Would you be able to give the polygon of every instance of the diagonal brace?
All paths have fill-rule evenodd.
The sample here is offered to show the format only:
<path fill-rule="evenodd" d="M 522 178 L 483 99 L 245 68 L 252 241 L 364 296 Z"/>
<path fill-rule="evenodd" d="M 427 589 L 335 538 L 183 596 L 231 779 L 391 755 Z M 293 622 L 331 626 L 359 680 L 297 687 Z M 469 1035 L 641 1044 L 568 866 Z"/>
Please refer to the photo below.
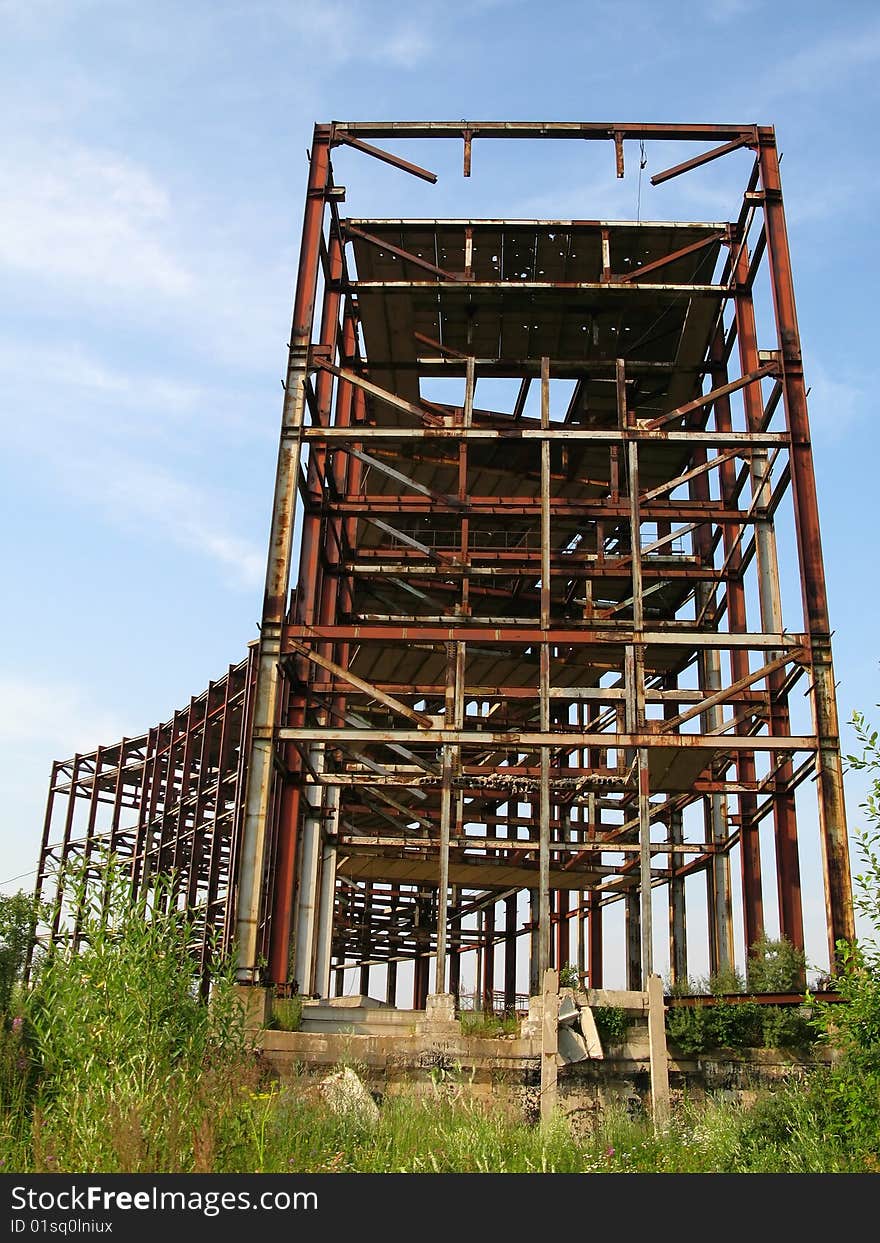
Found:
<path fill-rule="evenodd" d="M 764 378 L 769 375 L 778 374 L 778 364 L 770 361 L 746 375 L 719 387 L 687 403 L 660 417 L 642 425 L 645 430 L 654 430 L 695 410 L 714 403 L 718 399 Z"/>
<path fill-rule="evenodd" d="M 290 649 L 315 664 L 333 674 L 352 686 L 387 706 L 393 711 L 405 717 L 419 726 L 430 728 L 434 725 L 433 718 L 415 711 L 394 697 L 380 690 L 375 686 L 296 640 L 290 640 Z"/>

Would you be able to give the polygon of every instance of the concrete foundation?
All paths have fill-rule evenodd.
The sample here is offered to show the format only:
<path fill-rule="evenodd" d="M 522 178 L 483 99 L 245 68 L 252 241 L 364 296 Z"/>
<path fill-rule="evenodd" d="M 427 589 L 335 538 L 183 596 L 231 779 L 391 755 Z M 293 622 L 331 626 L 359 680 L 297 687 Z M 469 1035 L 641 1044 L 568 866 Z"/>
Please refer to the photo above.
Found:
<path fill-rule="evenodd" d="M 455 1019 L 428 1017 L 425 1011 L 401 1011 L 379 1006 L 368 1008 L 333 1006 L 341 1018 L 356 1019 L 332 1031 L 316 1012 L 332 1009 L 325 1003 L 304 1006 L 304 1030 L 293 1032 L 263 1030 L 257 1042 L 268 1065 L 281 1081 L 295 1082 L 303 1073 L 321 1075 L 337 1065 L 353 1065 L 376 1097 L 413 1094 L 479 1101 L 509 1109 L 512 1118 L 537 1122 L 540 1108 L 542 1041 L 537 1013 L 520 1026 L 533 1034 L 492 1038 L 464 1035 Z M 647 1015 L 642 1009 L 642 994 L 634 994 L 633 1023 L 623 1044 L 604 1048 L 602 1056 L 557 1065 L 556 1107 L 560 1113 L 585 1126 L 609 1107 L 624 1106 L 633 1114 L 652 1109 L 651 1067 Z M 827 1049 L 806 1057 L 774 1049 L 723 1051 L 697 1057 L 685 1057 L 671 1045 L 668 1050 L 669 1099 L 672 1106 L 685 1096 L 696 1101 L 715 1094 L 749 1105 L 761 1091 L 808 1075 L 831 1060 Z"/>

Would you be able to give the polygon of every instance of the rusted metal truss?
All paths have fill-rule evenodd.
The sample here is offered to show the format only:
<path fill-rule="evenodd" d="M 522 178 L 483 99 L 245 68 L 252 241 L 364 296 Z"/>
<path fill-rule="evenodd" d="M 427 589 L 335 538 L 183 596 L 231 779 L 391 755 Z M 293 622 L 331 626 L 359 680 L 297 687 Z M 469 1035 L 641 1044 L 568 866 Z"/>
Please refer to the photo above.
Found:
<path fill-rule="evenodd" d="M 284 403 L 260 642 L 238 679 L 254 687 L 232 730 L 244 749 L 225 788 L 229 835 L 217 877 L 207 863 L 217 828 L 201 784 L 196 700 L 175 746 L 178 802 L 147 804 L 147 770 L 160 736 L 122 743 L 123 797 L 92 755 L 93 776 L 56 765 L 52 793 L 111 799 L 115 824 L 128 796 L 146 830 L 112 831 L 139 873 L 150 841 L 150 870 L 183 865 L 210 924 L 235 941 L 241 979 L 326 995 L 354 968 L 365 993 L 377 968 L 389 1002 L 397 1001 L 399 963 L 409 967 L 416 1007 L 432 992 L 459 992 L 462 958 L 474 953 L 480 994 L 535 992 L 544 967 L 572 962 L 594 988 L 603 982 L 603 922 L 610 903 L 624 904 L 627 986 L 639 989 L 655 965 L 654 890 L 663 890 L 668 908 L 670 975 L 687 976 L 687 877 L 704 873 L 711 969 L 733 963 L 735 905 L 746 949 L 764 933 L 764 885 L 776 881 L 780 933 L 804 945 L 795 790 L 809 777 L 816 783 L 830 953 L 854 932 L 831 648 L 806 400 L 774 133 L 768 126 L 435 123 L 319 124 L 314 131 Z M 339 144 L 430 181 L 434 174 L 374 144 L 405 139 L 463 140 L 467 177 L 480 139 L 609 140 L 621 176 L 626 141 L 694 142 L 699 154 L 655 176 L 656 184 L 744 148 L 753 153 L 751 172 L 729 222 L 346 218 L 330 159 Z M 781 506 L 795 532 L 802 601 L 788 601 L 781 590 L 775 527 Z M 76 848 L 69 825 L 60 839 L 47 832 L 40 868 Z M 788 697 L 799 680 L 813 712 L 793 733 Z M 301 511 L 298 578 L 290 595 L 295 517 Z M 770 341 L 759 341 L 757 323 L 774 325 Z"/>
<path fill-rule="evenodd" d="M 162 902 L 175 901 L 191 915 L 193 953 L 199 967 L 206 970 L 216 949 L 230 949 L 234 924 L 234 900 L 243 786 L 257 655 L 252 647 L 247 658 L 163 723 L 145 733 L 53 765 L 37 880 L 37 896 L 46 903 L 51 915 L 43 936 L 54 939 L 81 938 L 80 881 L 99 882 L 112 856 L 131 882 L 131 894 L 154 897 L 158 878 L 175 877 L 176 890 L 159 885 Z"/>

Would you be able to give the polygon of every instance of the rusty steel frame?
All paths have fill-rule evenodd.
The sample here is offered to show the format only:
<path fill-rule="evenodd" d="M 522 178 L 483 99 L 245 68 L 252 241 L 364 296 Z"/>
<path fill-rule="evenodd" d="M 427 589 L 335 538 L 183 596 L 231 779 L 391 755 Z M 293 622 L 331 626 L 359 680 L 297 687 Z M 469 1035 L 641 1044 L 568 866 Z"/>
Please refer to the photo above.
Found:
<path fill-rule="evenodd" d="M 175 901 L 191 915 L 191 948 L 197 968 L 207 974 L 216 950 L 230 950 L 234 925 L 235 887 L 242 806 L 241 797 L 255 681 L 256 651 L 253 646 L 247 657 L 163 723 L 145 733 L 53 765 L 36 882 L 36 895 L 48 908 L 49 920 L 39 939 L 70 940 L 77 947 L 83 934 L 78 885 L 85 879 L 91 886 L 102 881 L 110 856 L 116 860 L 133 896 L 153 897 L 159 878 L 175 877 L 175 887 L 161 887 L 164 902 Z"/>
<path fill-rule="evenodd" d="M 246 707 L 228 724 L 242 748 L 230 805 L 228 846 L 201 902 L 237 953 L 239 981 L 329 996 L 352 971 L 365 994 L 382 968 L 386 1001 L 399 1001 L 398 965 L 410 963 L 414 1007 L 432 992 L 460 992 L 462 961 L 470 956 L 477 995 L 515 1005 L 527 959 L 531 994 L 547 967 L 573 964 L 583 980 L 600 987 L 610 942 L 603 929 L 610 905 L 624 905 L 626 986 L 640 989 L 654 968 L 654 890 L 667 892 L 670 977 L 688 976 L 690 877 L 703 873 L 710 969 L 732 965 L 737 902 L 746 952 L 765 931 L 765 884 L 776 881 L 779 933 L 804 946 L 796 788 L 815 776 L 829 947 L 854 935 L 837 713 L 809 425 L 774 131 L 763 126 L 542 123 L 331 123 L 314 127 L 286 382 L 260 638 L 248 662 Z M 697 155 L 651 178 L 656 185 L 739 151 L 754 157 L 735 220 L 724 222 L 344 218 L 330 153 L 345 146 L 349 162 L 373 157 L 429 182 L 436 175 L 375 143 L 409 140 L 462 140 L 467 177 L 484 139 L 611 141 L 619 177 L 628 140 L 698 144 Z M 203 734 L 196 702 L 150 735 L 112 747 L 55 768 L 37 890 L 44 891 L 50 864 L 98 839 L 94 816 L 78 839 L 72 832 L 74 802 L 109 796 L 111 772 L 142 774 L 114 792 L 113 843 L 131 858 L 134 881 L 150 868 L 182 868 L 196 897 L 212 826 Z M 775 525 L 785 503 L 796 537 L 803 615 L 781 593 Z M 179 804 L 145 772 L 169 744 L 176 748 Z M 756 275 L 768 272 L 775 339 L 759 346 Z M 788 696 L 802 678 L 812 719 L 793 733 Z M 479 382 L 510 383 L 509 404 L 479 405 Z M 137 833 L 121 829 L 126 796 L 137 809 Z M 437 400 L 436 380 L 456 383 L 456 401 Z M 295 590 L 290 594 L 296 520 L 301 520 Z"/>

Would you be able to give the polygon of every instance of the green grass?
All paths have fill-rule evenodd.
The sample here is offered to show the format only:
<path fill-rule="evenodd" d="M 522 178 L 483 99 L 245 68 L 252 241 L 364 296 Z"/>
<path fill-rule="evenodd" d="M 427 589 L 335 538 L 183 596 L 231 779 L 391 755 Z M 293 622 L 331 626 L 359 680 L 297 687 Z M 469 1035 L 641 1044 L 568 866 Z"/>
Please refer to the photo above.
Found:
<path fill-rule="evenodd" d="M 829 1010 L 829 1032 L 840 1052 L 839 1064 L 761 1096 L 751 1108 L 719 1100 L 675 1100 L 671 1124 L 656 1135 L 649 1118 L 634 1118 L 614 1107 L 595 1118 L 580 1112 L 542 1127 L 524 1120 L 536 1092 L 498 1084 L 485 1104 L 468 1095 L 473 1086 L 455 1067 L 417 1086 L 422 1095 L 385 1096 L 375 1123 L 332 1111 L 315 1078 L 300 1070 L 281 1086 L 247 1040 L 229 966 L 219 959 L 209 1006 L 197 994 L 187 949 L 193 933 L 169 889 L 149 912 L 127 896 L 127 880 L 111 866 L 102 873 L 101 893 L 85 893 L 84 945 L 77 954 L 62 947 L 45 956 L 29 991 L 15 981 L 0 1019 L 0 1172 L 307 1172 L 623 1173 L 880 1172 L 880 962 L 871 950 L 846 960 L 848 1005 Z M 472 1034 L 497 1035 L 500 1022 L 467 1015 Z M 276 1022 L 296 1022 L 296 998 L 287 1007 L 276 1002 Z M 115 912 L 108 925 L 103 910 Z"/>
<path fill-rule="evenodd" d="M 302 1019 L 303 998 L 299 995 L 286 998 L 275 998 L 272 1003 L 272 1009 L 270 1019 L 267 1025 L 270 1029 L 291 1032 L 300 1030 Z"/>
<path fill-rule="evenodd" d="M 459 1015 L 460 1027 L 463 1036 L 491 1038 L 497 1038 L 506 1035 L 519 1035 L 519 1017 L 514 1013 L 497 1014 L 478 1011 L 462 1011 Z"/>

